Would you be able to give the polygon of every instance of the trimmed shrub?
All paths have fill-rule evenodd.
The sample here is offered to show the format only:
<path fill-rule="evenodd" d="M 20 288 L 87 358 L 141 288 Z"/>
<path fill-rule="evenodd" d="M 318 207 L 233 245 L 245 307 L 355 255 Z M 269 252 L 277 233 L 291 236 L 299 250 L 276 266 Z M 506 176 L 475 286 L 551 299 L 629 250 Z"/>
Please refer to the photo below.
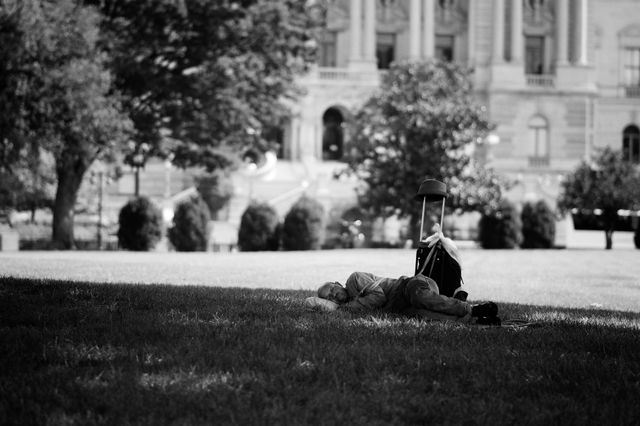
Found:
<path fill-rule="evenodd" d="M 522 224 L 517 210 L 514 204 L 504 199 L 495 211 L 487 212 L 482 215 L 479 224 L 479 241 L 482 247 L 486 249 L 512 249 L 518 247 L 522 240 Z"/>
<path fill-rule="evenodd" d="M 206 251 L 208 238 L 208 225 L 210 218 L 209 208 L 205 202 L 201 197 L 195 197 L 187 201 L 179 204 L 174 214 L 173 221 L 173 226 L 169 229 L 168 234 L 169 241 L 177 251 L 189 252 L 198 251 Z"/>
<path fill-rule="evenodd" d="M 532 203 L 526 203 L 523 207 L 521 215 L 523 240 L 521 248 L 552 248 L 555 239 L 556 225 L 554 212 L 551 209 L 544 201 L 540 200 L 534 204 Z"/>
<path fill-rule="evenodd" d="M 283 225 L 282 236 L 283 250 L 315 250 L 320 249 L 323 242 L 324 234 L 324 208 L 319 202 L 303 195 L 291 208 L 285 217 Z"/>
<path fill-rule="evenodd" d="M 120 247 L 127 250 L 138 251 L 148 251 L 154 248 L 160 239 L 162 234 L 162 220 L 161 213 L 158 207 L 145 197 L 138 197 L 130 200 L 120 211 L 119 216 L 118 242 Z"/>
<path fill-rule="evenodd" d="M 275 251 L 279 249 L 280 229 L 280 225 L 278 216 L 274 208 L 266 203 L 260 203 L 254 202 L 247 207 L 242 216 L 240 226 L 238 233 L 238 246 L 241 251 Z"/>

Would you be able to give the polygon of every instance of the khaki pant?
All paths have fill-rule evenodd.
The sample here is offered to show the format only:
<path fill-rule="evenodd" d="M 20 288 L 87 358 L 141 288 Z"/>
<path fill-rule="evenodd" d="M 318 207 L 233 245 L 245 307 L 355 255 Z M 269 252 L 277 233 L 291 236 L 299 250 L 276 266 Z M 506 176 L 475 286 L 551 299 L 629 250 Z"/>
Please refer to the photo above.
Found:
<path fill-rule="evenodd" d="M 353 272 L 347 280 L 347 287 L 362 289 L 377 285 L 382 288 L 388 300 L 388 304 L 385 308 L 392 312 L 396 312 L 428 319 L 449 320 L 471 322 L 471 304 L 457 299 L 439 294 L 439 288 L 434 280 L 423 275 L 412 278 L 403 289 L 400 279 L 380 277 L 367 272 Z"/>
<path fill-rule="evenodd" d="M 451 297 L 444 296 L 439 294 L 439 288 L 434 280 L 421 274 L 418 277 L 411 280 L 407 285 L 405 291 L 405 295 L 409 300 L 411 307 L 410 309 L 417 310 L 424 310 L 456 317 L 464 317 L 471 314 L 471 304 Z"/>

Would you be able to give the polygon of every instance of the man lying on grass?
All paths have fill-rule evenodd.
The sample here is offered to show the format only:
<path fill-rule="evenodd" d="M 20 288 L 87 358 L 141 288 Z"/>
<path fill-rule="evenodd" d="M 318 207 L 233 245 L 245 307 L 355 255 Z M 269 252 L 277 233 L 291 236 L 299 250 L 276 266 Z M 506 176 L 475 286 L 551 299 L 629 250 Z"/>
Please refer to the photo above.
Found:
<path fill-rule="evenodd" d="M 343 309 L 353 311 L 366 311 L 379 310 L 383 312 L 397 313 L 431 319 L 447 320 L 490 325 L 499 325 L 498 308 L 496 304 L 492 302 L 473 305 L 465 301 L 439 294 L 439 290 L 435 281 L 421 274 L 412 277 L 402 276 L 398 279 L 379 277 L 367 272 L 354 272 L 348 278 L 344 286 L 338 282 L 326 282 L 318 290 L 318 297 L 311 297 L 306 300 L 306 305 L 310 307 L 318 307 L 325 310 Z"/>

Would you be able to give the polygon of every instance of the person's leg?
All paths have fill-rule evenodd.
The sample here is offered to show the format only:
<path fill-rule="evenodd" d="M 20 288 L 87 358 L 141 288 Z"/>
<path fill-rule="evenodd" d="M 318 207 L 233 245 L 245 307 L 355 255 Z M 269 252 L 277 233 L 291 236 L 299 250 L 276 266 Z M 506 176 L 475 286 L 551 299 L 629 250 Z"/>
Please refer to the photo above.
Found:
<path fill-rule="evenodd" d="M 462 323 L 469 323 L 473 322 L 473 318 L 470 314 L 460 317 L 461 316 L 447 314 L 424 309 L 419 309 L 411 307 L 402 312 L 402 314 L 411 317 L 429 321 L 446 321 Z"/>
<path fill-rule="evenodd" d="M 437 284 L 431 279 L 426 276 L 421 279 L 415 279 L 407 283 L 406 294 L 409 299 L 411 306 L 417 309 L 424 309 L 430 311 L 461 317 L 471 314 L 472 308 L 471 304 L 460 300 L 445 296 L 439 294 L 439 290 Z"/>

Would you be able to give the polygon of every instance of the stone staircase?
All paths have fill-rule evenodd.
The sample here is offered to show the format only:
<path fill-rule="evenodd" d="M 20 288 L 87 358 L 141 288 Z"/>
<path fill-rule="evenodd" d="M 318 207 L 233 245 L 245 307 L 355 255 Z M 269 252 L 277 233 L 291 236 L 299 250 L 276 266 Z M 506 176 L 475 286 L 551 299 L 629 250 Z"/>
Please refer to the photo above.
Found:
<path fill-rule="evenodd" d="M 233 236 L 237 234 L 241 216 L 251 201 L 266 202 L 273 206 L 282 221 L 293 204 L 304 194 L 321 202 L 327 213 L 334 205 L 347 206 L 355 203 L 354 181 L 349 179 L 335 180 L 333 176 L 336 169 L 346 167 L 342 162 L 323 162 L 310 158 L 302 161 L 277 160 L 271 163 L 268 168 L 255 170 L 251 173 L 247 170 L 238 170 L 232 173 L 231 177 L 234 188 L 234 194 L 227 206 L 212 225 L 212 245 L 234 246 Z M 183 170 L 168 166 L 163 161 L 151 159 L 140 173 L 140 194 L 149 197 L 162 209 L 165 220 L 169 220 L 176 205 L 195 192 L 193 170 Z M 117 225 L 118 212 L 134 194 L 135 179 L 133 170 L 125 169 L 122 177 L 117 181 L 109 183 L 105 187 L 103 202 L 103 216 L 106 222 Z"/>
<path fill-rule="evenodd" d="M 274 208 L 282 220 L 293 204 L 304 194 L 321 202 L 327 211 L 336 204 L 344 204 L 355 203 L 354 180 L 337 180 L 333 178 L 335 169 L 343 168 L 344 164 L 336 162 L 320 162 L 310 159 L 302 162 L 278 161 L 271 173 L 253 177 L 241 172 L 235 173 L 233 177 L 235 193 L 230 203 L 226 219 L 231 223 L 239 225 L 241 216 L 251 200 L 270 203 Z"/>

